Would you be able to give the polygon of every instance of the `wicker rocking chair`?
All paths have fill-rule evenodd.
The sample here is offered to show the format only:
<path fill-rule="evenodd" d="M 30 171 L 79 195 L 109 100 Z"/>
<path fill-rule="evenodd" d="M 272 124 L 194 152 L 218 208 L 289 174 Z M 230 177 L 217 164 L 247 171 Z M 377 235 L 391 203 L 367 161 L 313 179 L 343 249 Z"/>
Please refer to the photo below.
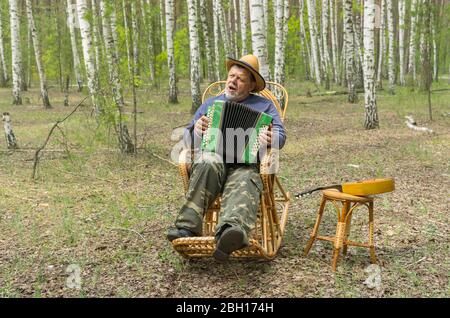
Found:
<path fill-rule="evenodd" d="M 272 173 L 274 165 L 278 165 L 276 149 L 271 149 L 260 162 L 260 174 L 264 187 L 261 195 L 260 206 L 254 232 L 249 236 L 249 246 L 233 252 L 230 257 L 241 258 L 262 258 L 270 261 L 276 256 L 281 244 L 285 230 L 290 199 L 289 193 L 284 190 L 277 176 Z M 180 238 L 172 241 L 174 249 L 186 258 L 210 257 L 215 249 L 214 233 L 219 217 L 221 197 L 219 195 L 204 215 L 203 224 L 203 235 L 198 237 Z M 283 122 L 288 104 L 288 94 L 284 87 L 277 83 L 267 82 L 266 88 L 258 94 L 274 102 Z M 187 149 L 180 154 L 179 169 L 183 182 L 185 193 L 188 188 L 190 172 L 189 156 L 191 156 L 191 151 Z M 223 93 L 226 81 L 220 81 L 212 84 L 206 89 L 202 97 L 202 102 L 211 97 Z"/>

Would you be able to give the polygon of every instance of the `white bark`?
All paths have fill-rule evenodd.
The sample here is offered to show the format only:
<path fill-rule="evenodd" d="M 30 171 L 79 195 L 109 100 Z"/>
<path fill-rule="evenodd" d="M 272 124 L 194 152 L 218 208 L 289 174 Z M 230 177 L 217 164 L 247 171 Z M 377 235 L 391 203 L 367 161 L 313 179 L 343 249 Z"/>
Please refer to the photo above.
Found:
<path fill-rule="evenodd" d="M 93 41 L 95 57 L 95 68 L 97 73 L 99 73 L 100 65 L 100 55 L 99 48 L 101 47 L 101 43 L 99 37 L 98 25 L 99 26 L 97 15 L 97 11 L 96 0 L 91 0 L 91 5 L 92 23 L 92 27 Z"/>
<path fill-rule="evenodd" d="M 197 15 L 196 0 L 187 0 L 188 12 L 189 41 L 190 51 L 190 73 L 191 87 L 192 105 L 191 110 L 193 114 L 201 104 L 200 81 L 200 69 L 199 64 L 200 60 L 199 43 L 197 21 Z"/>
<path fill-rule="evenodd" d="M 321 85 L 320 60 L 318 49 L 317 28 L 317 24 L 315 6 L 315 0 L 307 0 L 308 12 L 308 18 L 310 35 L 311 47 L 312 66 L 314 71 L 313 76 L 315 79 L 317 85 Z"/>
<path fill-rule="evenodd" d="M 264 23 L 263 0 L 250 0 L 250 16 L 251 22 L 252 42 L 253 54 L 258 57 L 260 66 L 260 74 L 264 77 L 265 81 L 270 79 L 270 73 L 268 57 L 266 35 L 265 37 Z"/>
<path fill-rule="evenodd" d="M 365 102 L 365 123 L 364 125 L 366 129 L 371 129 L 378 128 L 379 126 L 377 110 L 375 86 L 375 47 L 374 43 L 375 35 L 374 33 L 375 29 L 375 5 L 374 0 L 364 0 L 364 28 L 363 32 L 364 54 L 363 66 L 364 68 L 364 80 Z"/>
<path fill-rule="evenodd" d="M 1 70 L 2 74 L 1 75 L 3 83 L 1 84 L 5 85 L 9 78 L 8 76 L 8 72 L 6 63 L 5 58 L 3 38 L 3 25 L 2 18 L 3 20 L 2 13 L 3 15 L 2 9 L 0 6 L 0 60 Z"/>
<path fill-rule="evenodd" d="M 225 15 L 222 4 L 220 0 L 214 0 L 215 2 L 216 9 L 215 9 L 218 15 L 218 20 L 220 28 L 221 35 L 221 39 L 224 43 L 225 53 L 228 57 L 233 55 L 230 37 L 230 29 L 227 25 L 225 17 Z"/>
<path fill-rule="evenodd" d="M 385 15 L 386 9 L 385 11 L 386 5 L 385 0 L 381 0 L 380 21 L 379 42 L 379 51 L 377 73 L 377 83 L 378 87 L 382 87 L 382 77 L 383 65 L 383 61 L 385 54 L 386 47 L 385 40 Z"/>
<path fill-rule="evenodd" d="M 210 82 L 214 81 L 214 61 L 216 57 L 211 54 L 210 32 L 209 31 L 207 20 L 207 11 L 206 4 L 207 6 L 206 0 L 200 0 L 200 18 L 201 22 L 202 30 L 204 37 L 205 54 L 207 63 L 207 69 L 208 79 Z"/>
<path fill-rule="evenodd" d="M 160 19 L 161 38 L 161 47 L 162 51 L 165 51 L 166 49 L 166 38 L 164 34 L 165 32 L 165 4 L 164 0 L 160 0 L 160 15 L 159 13 Z"/>
<path fill-rule="evenodd" d="M 134 81 L 135 83 L 133 71 L 131 64 L 130 44 L 128 23 L 126 5 L 125 0 L 122 0 L 123 15 L 124 27 L 125 39 L 127 55 L 127 63 L 128 71 L 131 78 L 132 76 L 133 87 L 135 86 Z"/>
<path fill-rule="evenodd" d="M 438 81 L 438 55 L 436 39 L 435 28 L 434 20 L 433 16 L 434 16 L 432 12 L 431 17 L 431 32 L 433 51 L 433 77 L 435 81 Z"/>
<path fill-rule="evenodd" d="M 247 35 L 248 7 L 248 0 L 240 0 L 240 20 L 241 24 L 240 28 L 241 32 L 242 48 L 242 55 L 247 55 L 248 53 L 247 39 Z"/>
<path fill-rule="evenodd" d="M 74 23 L 74 15 L 72 2 L 71 0 L 67 0 L 67 5 L 68 23 L 71 42 L 71 45 L 73 60 L 75 76 L 77 83 L 78 87 L 78 91 L 81 92 L 83 86 L 83 82 L 81 74 L 81 65 L 78 53 Z"/>
<path fill-rule="evenodd" d="M 110 18 L 111 24 L 110 22 L 111 27 L 111 31 L 114 42 L 114 47 L 116 55 L 119 59 L 120 56 L 118 47 L 119 43 L 117 27 L 117 19 L 115 7 L 113 4 L 111 10 L 110 14 Z"/>
<path fill-rule="evenodd" d="M 152 22 L 150 8 L 150 2 L 151 1 L 147 0 L 146 3 L 142 0 L 141 1 L 141 7 L 142 21 L 145 27 L 147 35 L 148 62 L 149 71 L 150 77 L 150 81 L 154 81 L 155 77 L 154 56 L 154 46 L 152 34 L 153 32 L 152 26 Z"/>
<path fill-rule="evenodd" d="M 330 18 L 331 24 L 330 22 L 331 28 L 331 38 L 332 60 L 332 65 L 335 83 L 339 83 L 339 77 L 338 60 L 339 62 L 338 52 L 337 23 L 336 16 L 337 5 L 333 0 L 329 0 Z"/>
<path fill-rule="evenodd" d="M 357 103 L 357 96 L 355 91 L 354 74 L 354 44 L 354 35 L 352 13 L 352 0 L 345 0 L 344 5 L 344 18 L 345 40 L 345 46 L 346 68 L 346 76 L 348 88 L 348 101 L 351 103 Z"/>
<path fill-rule="evenodd" d="M 12 126 L 10 116 L 8 112 L 4 112 L 2 116 L 3 124 L 5 133 L 5 137 L 8 149 L 17 149 L 18 147 L 16 139 L 12 129 Z"/>
<path fill-rule="evenodd" d="M 264 25 L 263 23 L 264 31 L 264 33 L 267 40 L 268 37 L 268 33 L 267 35 L 268 29 L 268 15 L 269 17 L 268 10 L 269 6 L 268 5 L 268 0 L 264 0 L 262 1 L 263 7 L 263 19 Z"/>
<path fill-rule="evenodd" d="M 11 43 L 12 59 L 12 68 L 13 90 L 13 105 L 21 105 L 22 103 L 21 95 L 20 95 L 22 79 L 22 62 L 20 46 L 20 24 L 18 12 L 18 0 L 9 0 L 10 12 Z"/>
<path fill-rule="evenodd" d="M 400 85 L 405 85 L 405 65 L 404 61 L 405 53 L 404 47 L 405 41 L 405 19 L 406 9 L 405 0 L 398 0 L 399 20 L 399 73 L 399 79 Z"/>
<path fill-rule="evenodd" d="M 136 76 L 140 74 L 139 69 L 139 40 L 138 36 L 139 36 L 137 21 L 136 5 L 137 5 L 133 0 L 131 3 L 131 17 L 132 35 L 133 53 L 133 57 L 134 75 Z"/>
<path fill-rule="evenodd" d="M 299 0 L 299 9 L 300 37 L 300 41 L 302 49 L 302 54 L 305 64 L 306 73 L 306 77 L 308 80 L 310 76 L 314 77 L 312 74 L 314 68 L 313 61 L 311 56 L 308 42 L 306 38 L 306 30 L 304 24 L 304 0 Z"/>
<path fill-rule="evenodd" d="M 174 47 L 173 38 L 175 18 L 174 11 L 174 0 L 165 0 L 165 5 L 166 25 L 167 55 L 169 75 L 169 103 L 178 103 L 177 94 L 176 78 L 175 67 L 175 62 Z"/>
<path fill-rule="evenodd" d="M 287 30 L 289 10 L 289 2 L 285 0 L 276 0 L 275 3 L 276 4 L 275 9 L 275 18 L 275 60 L 274 77 L 274 81 L 281 84 L 284 84 L 285 74 L 285 49 L 287 34 L 288 30 Z"/>
<path fill-rule="evenodd" d="M 411 3 L 411 24 L 410 31 L 411 29 L 410 35 L 409 54 L 408 73 L 412 73 L 413 79 L 414 83 L 416 79 L 416 65 L 415 61 L 416 57 L 416 33 L 418 17 L 418 5 L 417 0 L 412 0 Z"/>
<path fill-rule="evenodd" d="M 80 30 L 82 42 L 83 49 L 83 53 L 87 76 L 88 82 L 88 87 L 94 109 L 98 113 L 100 109 L 97 101 L 98 85 L 98 75 L 95 68 L 94 61 L 92 40 L 91 33 L 91 29 L 89 21 L 86 19 L 88 11 L 86 0 L 77 0 L 77 7 Z"/>
<path fill-rule="evenodd" d="M 39 40 L 37 31 L 34 20 L 31 3 L 31 0 L 25 0 L 26 7 L 29 27 L 31 34 L 37 67 L 40 80 L 40 87 L 43 104 L 45 108 L 51 108 L 51 106 L 48 95 L 46 78 L 44 69 L 42 61 L 42 57 L 40 49 Z"/>
<path fill-rule="evenodd" d="M 106 56 L 109 72 L 109 80 L 115 102 L 118 107 L 122 107 L 124 103 L 123 102 L 122 90 L 118 68 L 119 64 L 119 58 L 116 54 L 115 46 L 114 42 L 114 38 L 112 34 L 111 21 L 111 7 L 108 7 L 109 4 L 105 4 L 105 0 L 100 0 L 100 10 L 102 21 L 102 25 L 103 35 L 105 43 L 105 50 Z"/>
<path fill-rule="evenodd" d="M 214 61 L 215 75 L 215 79 L 216 81 L 220 79 L 220 75 L 219 60 L 220 57 L 219 52 L 219 36 L 220 32 L 219 17 L 219 13 L 217 7 L 217 0 L 213 0 L 213 21 L 214 43 Z"/>
<path fill-rule="evenodd" d="M 328 39 L 329 17 L 329 0 L 322 0 L 322 11 L 321 36 L 323 51 L 323 59 L 324 65 L 326 70 L 329 70 L 330 64 L 330 57 L 328 47 Z"/>
<path fill-rule="evenodd" d="M 395 38 L 394 29 L 394 21 L 393 4 L 393 0 L 387 0 L 387 17 L 388 31 L 389 47 L 388 54 L 389 52 L 388 61 L 388 68 L 389 88 L 389 92 L 394 95 L 395 83 L 395 71 L 394 48 L 394 36 Z"/>

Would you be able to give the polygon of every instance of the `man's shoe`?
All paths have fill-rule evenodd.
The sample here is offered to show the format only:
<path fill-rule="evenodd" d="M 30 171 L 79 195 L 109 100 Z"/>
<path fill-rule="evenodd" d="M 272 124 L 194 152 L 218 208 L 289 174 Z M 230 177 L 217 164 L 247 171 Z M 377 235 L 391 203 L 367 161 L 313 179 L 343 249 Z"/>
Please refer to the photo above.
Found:
<path fill-rule="evenodd" d="M 194 233 L 189 230 L 181 228 L 170 228 L 168 231 L 167 235 L 167 239 L 171 242 L 176 239 L 186 237 L 191 237 L 196 236 L 195 233 Z"/>
<path fill-rule="evenodd" d="M 228 260 L 230 254 L 234 251 L 244 247 L 244 232 L 237 227 L 232 226 L 225 229 L 220 236 L 218 240 L 216 245 L 216 249 L 213 254 L 213 256 L 216 260 L 220 262 L 224 262 Z"/>

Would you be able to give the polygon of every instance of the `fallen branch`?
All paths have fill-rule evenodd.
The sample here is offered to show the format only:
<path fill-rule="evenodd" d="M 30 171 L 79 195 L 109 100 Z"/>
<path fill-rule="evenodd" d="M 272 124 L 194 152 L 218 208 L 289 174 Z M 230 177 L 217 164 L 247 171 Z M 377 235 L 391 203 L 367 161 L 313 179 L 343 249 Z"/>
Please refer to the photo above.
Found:
<path fill-rule="evenodd" d="M 85 98 L 81 100 L 77 106 L 73 109 L 71 113 L 69 113 L 66 117 L 61 120 L 58 120 L 53 126 L 49 132 L 49 133 L 44 143 L 36 152 L 34 157 L 34 161 L 32 179 L 35 179 L 35 176 L 37 167 L 39 160 L 39 153 L 44 149 L 48 142 L 54 130 L 59 124 L 63 122 L 71 116 L 83 103 L 89 96 L 86 96 Z"/>
<path fill-rule="evenodd" d="M 114 230 L 119 230 L 132 232 L 136 234 L 145 242 L 147 242 L 147 241 L 140 233 L 133 229 L 130 229 L 118 227 L 106 227 L 107 229 Z"/>
<path fill-rule="evenodd" d="M 418 131 L 422 131 L 430 133 L 433 133 L 433 130 L 426 127 L 421 127 L 417 126 L 416 122 L 415 121 L 412 116 L 405 116 L 406 120 L 407 118 L 406 124 L 409 128 Z"/>

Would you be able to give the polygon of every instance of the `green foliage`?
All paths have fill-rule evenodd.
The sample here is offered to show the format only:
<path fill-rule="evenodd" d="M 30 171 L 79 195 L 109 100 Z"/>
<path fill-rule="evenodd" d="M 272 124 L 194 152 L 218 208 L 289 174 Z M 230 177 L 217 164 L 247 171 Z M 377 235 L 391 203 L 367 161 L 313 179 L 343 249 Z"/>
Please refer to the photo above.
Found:
<path fill-rule="evenodd" d="M 190 56 L 189 49 L 189 35 L 187 26 L 177 30 L 174 37 L 174 43 L 175 59 L 177 74 L 177 76 L 188 77 L 189 75 L 189 60 Z"/>

